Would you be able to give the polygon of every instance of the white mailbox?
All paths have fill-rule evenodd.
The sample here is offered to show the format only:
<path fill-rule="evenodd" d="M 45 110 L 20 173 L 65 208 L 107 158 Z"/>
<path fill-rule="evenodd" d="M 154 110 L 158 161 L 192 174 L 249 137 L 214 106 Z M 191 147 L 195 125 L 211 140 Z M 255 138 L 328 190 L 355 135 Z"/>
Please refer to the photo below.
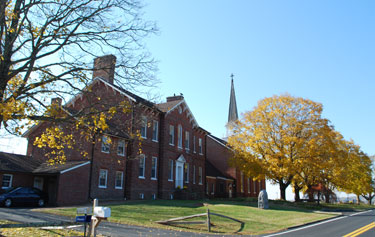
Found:
<path fill-rule="evenodd" d="M 108 207 L 103 207 L 99 206 L 94 208 L 94 216 L 104 218 L 110 217 L 111 215 L 111 209 Z"/>

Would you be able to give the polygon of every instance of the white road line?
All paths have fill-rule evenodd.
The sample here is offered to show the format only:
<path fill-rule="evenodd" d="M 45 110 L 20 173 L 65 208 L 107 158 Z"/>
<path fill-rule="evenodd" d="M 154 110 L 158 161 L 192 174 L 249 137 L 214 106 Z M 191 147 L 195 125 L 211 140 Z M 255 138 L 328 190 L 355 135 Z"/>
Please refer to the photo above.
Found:
<path fill-rule="evenodd" d="M 355 213 L 348 216 L 355 216 L 361 214 L 368 213 L 366 212 L 370 212 L 373 210 L 367 210 L 369 211 L 365 211 L 357 213 Z"/>
<path fill-rule="evenodd" d="M 357 213 L 352 214 L 348 216 L 345 216 L 336 218 L 321 222 L 306 226 L 305 226 L 298 228 L 287 231 L 286 231 L 279 233 L 268 235 L 264 237 L 269 237 L 276 236 L 293 232 L 305 229 L 316 226 L 327 223 L 335 221 L 352 216 L 353 216 L 366 213 L 369 212 L 373 211 L 371 210 L 367 210 L 369 211 L 365 211 Z"/>

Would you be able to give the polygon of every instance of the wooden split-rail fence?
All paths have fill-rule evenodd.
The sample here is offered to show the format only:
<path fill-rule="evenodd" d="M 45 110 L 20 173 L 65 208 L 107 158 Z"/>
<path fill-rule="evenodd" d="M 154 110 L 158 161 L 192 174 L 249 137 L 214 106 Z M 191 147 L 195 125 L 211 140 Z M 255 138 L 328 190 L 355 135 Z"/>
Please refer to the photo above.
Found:
<path fill-rule="evenodd" d="M 210 212 L 210 211 L 208 208 L 206 213 L 197 214 L 188 216 L 173 218 L 167 220 L 157 221 L 156 222 L 156 223 L 169 225 L 174 224 L 207 224 L 208 232 L 210 232 L 212 223 L 211 222 L 211 215 L 213 215 L 229 219 L 233 221 L 237 222 L 241 224 L 241 229 L 243 228 L 244 224 L 245 223 L 241 221 L 227 216 L 216 213 Z M 194 218 L 199 217 L 203 217 L 201 216 L 205 216 L 207 217 L 206 221 L 180 221 Z"/>

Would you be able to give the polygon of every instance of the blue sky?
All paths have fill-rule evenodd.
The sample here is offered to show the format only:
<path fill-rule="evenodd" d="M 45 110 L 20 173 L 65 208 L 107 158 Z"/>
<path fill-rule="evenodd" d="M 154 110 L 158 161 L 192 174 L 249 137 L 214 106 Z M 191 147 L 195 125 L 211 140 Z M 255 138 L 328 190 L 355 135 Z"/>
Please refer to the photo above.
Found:
<path fill-rule="evenodd" d="M 220 137 L 224 137 L 228 113 L 231 72 L 234 76 L 239 114 L 250 110 L 264 97 L 285 93 L 310 99 L 324 104 L 324 116 L 348 139 L 352 138 L 369 155 L 375 155 L 375 127 L 374 123 L 375 81 L 375 1 L 293 1 L 289 0 L 277 1 L 234 1 L 212 0 L 208 1 L 145 0 L 144 18 L 156 21 L 160 29 L 160 34 L 146 39 L 148 49 L 159 62 L 159 70 L 157 75 L 162 83 L 153 91 L 162 95 L 162 99 L 174 93 L 183 93 L 188 104 L 200 126 Z M 25 153 L 25 147 L 19 139 L 1 141 L 0 149 L 18 153 Z"/>
<path fill-rule="evenodd" d="M 369 155 L 375 154 L 375 127 L 374 123 L 375 81 L 375 1 L 218 1 L 199 1 L 147 0 L 144 18 L 157 21 L 161 33 L 146 40 L 150 51 L 159 62 L 158 78 L 162 81 L 157 90 L 163 98 L 176 93 L 183 93 L 188 104 L 200 126 L 220 137 L 224 136 L 228 113 L 231 73 L 235 74 L 234 78 L 239 114 L 250 110 L 264 97 L 285 93 L 310 99 L 323 104 L 324 108 L 323 115 L 348 139 L 352 138 Z"/>

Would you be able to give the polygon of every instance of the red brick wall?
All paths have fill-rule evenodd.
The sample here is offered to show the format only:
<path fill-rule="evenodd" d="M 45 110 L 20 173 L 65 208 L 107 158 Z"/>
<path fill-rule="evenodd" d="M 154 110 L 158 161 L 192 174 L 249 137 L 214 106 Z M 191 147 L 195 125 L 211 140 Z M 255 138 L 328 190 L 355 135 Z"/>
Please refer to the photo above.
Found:
<path fill-rule="evenodd" d="M 230 150 L 225 146 L 224 146 L 216 141 L 209 136 L 207 136 L 207 152 L 206 156 L 207 160 L 211 162 L 216 168 L 224 174 L 235 179 L 237 178 L 236 169 L 232 167 L 230 167 L 229 162 L 230 159 L 232 155 Z"/>
<path fill-rule="evenodd" d="M 62 174 L 60 174 L 58 182 L 57 199 L 57 205 L 61 206 L 66 205 L 79 204 L 84 203 L 88 201 L 88 192 L 89 172 L 90 164 L 83 166 L 67 172 Z"/>
<path fill-rule="evenodd" d="M 160 187 L 159 193 L 160 198 L 168 199 L 174 192 L 176 184 L 175 185 L 176 175 L 176 161 L 182 154 L 189 165 L 189 181 L 187 184 L 184 179 L 183 186 L 186 186 L 186 191 L 191 199 L 204 197 L 205 169 L 205 132 L 198 128 L 194 127 L 188 116 L 188 111 L 183 103 L 182 105 L 182 112 L 180 115 L 178 107 L 166 115 L 162 120 L 162 124 L 163 124 L 161 133 L 163 139 L 161 145 L 163 157 L 160 164 L 161 172 L 163 179 L 159 181 L 160 183 L 159 187 Z M 174 181 L 168 181 L 168 164 L 169 160 L 173 160 L 173 171 Z M 169 145 L 169 135 L 170 125 L 174 125 L 174 145 Z M 182 125 L 182 149 L 178 147 L 178 125 Z M 190 141 L 190 145 L 189 150 L 185 149 L 185 131 L 189 131 Z M 198 153 L 199 148 L 198 143 L 200 137 L 202 140 L 202 154 Z M 202 184 L 199 184 L 199 167 L 202 167 Z M 193 149 L 193 136 L 196 136 L 196 153 Z M 195 185 L 193 182 L 194 165 L 195 167 Z"/>
<path fill-rule="evenodd" d="M 241 172 L 234 168 L 229 166 L 229 161 L 232 155 L 230 150 L 214 139 L 207 135 L 207 153 L 206 157 L 214 166 L 224 174 L 235 179 L 235 183 L 233 188 L 234 196 L 241 197 L 257 197 L 259 193 L 259 181 L 253 181 L 251 176 L 250 179 L 250 193 L 248 190 L 248 186 L 247 181 L 248 177 L 244 175 L 243 193 L 241 190 Z M 262 189 L 265 189 L 265 180 L 261 180 Z M 254 193 L 254 187 L 253 182 L 256 182 L 256 188 Z"/>
<path fill-rule="evenodd" d="M 8 174 L 13 175 L 12 179 L 12 183 L 11 187 L 33 187 L 34 177 L 32 174 L 28 174 L 15 172 L 0 172 L 0 186 L 2 183 L 3 175 L 6 174 Z M 5 190 L 0 187 L 0 193 L 3 193 Z"/>

